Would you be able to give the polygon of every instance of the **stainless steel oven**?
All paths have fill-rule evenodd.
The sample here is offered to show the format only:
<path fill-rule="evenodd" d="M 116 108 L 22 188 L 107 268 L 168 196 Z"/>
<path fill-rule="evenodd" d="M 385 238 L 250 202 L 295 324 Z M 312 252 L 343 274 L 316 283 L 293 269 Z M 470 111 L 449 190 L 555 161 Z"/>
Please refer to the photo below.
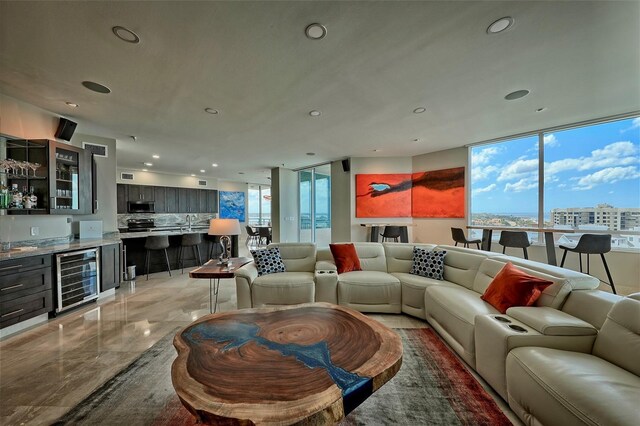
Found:
<path fill-rule="evenodd" d="M 155 213 L 155 201 L 128 201 L 128 213 Z"/>
<path fill-rule="evenodd" d="M 57 300 L 56 313 L 61 312 L 83 303 L 97 299 L 100 286 L 100 257 L 98 248 L 59 254 L 56 255 L 57 291 Z"/>

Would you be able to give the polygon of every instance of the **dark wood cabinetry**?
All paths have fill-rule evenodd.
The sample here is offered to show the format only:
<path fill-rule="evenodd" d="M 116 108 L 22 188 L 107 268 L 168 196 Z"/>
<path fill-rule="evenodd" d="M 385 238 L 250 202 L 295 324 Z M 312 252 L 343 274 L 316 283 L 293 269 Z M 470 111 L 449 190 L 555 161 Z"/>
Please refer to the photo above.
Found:
<path fill-rule="evenodd" d="M 214 190 L 157 186 L 132 185 L 128 184 L 117 184 L 117 214 L 125 214 L 128 212 L 127 207 L 127 201 L 154 201 L 155 207 L 155 213 L 217 213 L 218 209 L 218 191 Z"/>
<path fill-rule="evenodd" d="M 97 207 L 94 201 L 96 178 L 93 168 L 92 153 L 87 150 L 64 143 L 42 139 L 40 140 L 10 140 L 6 142 L 6 150 L 0 150 L 0 160 L 5 158 L 27 162 L 40 165 L 37 169 L 12 170 L 12 174 L 6 173 L 0 174 L 0 183 L 9 186 L 16 184 L 19 190 L 28 189 L 32 187 L 37 198 L 36 208 L 6 208 L 8 214 L 91 214 Z"/>
<path fill-rule="evenodd" d="M 100 265 L 101 281 L 100 279 L 101 286 L 100 290 L 101 292 L 115 288 L 120 286 L 120 268 L 121 246 L 120 242 L 114 244 L 106 245 L 101 247 L 100 261 L 101 267 Z"/>
<path fill-rule="evenodd" d="M 50 255 L 36 256 L 0 262 L 0 329 L 54 310 L 53 309 L 52 272 Z"/>

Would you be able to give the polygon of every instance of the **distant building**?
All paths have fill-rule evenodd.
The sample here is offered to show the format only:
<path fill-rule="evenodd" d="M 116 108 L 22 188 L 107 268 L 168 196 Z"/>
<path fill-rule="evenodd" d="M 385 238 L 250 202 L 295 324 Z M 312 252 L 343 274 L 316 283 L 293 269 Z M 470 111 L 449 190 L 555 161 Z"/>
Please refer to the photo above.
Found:
<path fill-rule="evenodd" d="M 636 227 L 640 226 L 640 208 L 617 208 L 607 204 L 599 204 L 595 207 L 555 209 L 551 209 L 551 219 L 554 226 L 565 226 L 578 227 L 582 229 L 588 228 L 588 225 L 607 227 L 603 229 L 616 230 L 630 230 Z"/>

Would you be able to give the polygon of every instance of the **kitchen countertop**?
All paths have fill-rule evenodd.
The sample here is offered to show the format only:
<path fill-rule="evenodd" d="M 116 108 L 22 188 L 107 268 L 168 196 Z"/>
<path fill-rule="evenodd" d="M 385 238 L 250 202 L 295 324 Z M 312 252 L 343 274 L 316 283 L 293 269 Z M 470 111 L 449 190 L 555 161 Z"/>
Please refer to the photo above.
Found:
<path fill-rule="evenodd" d="M 120 239 L 141 238 L 151 236 L 161 236 L 168 235 L 166 236 L 189 234 L 207 234 L 209 227 L 207 226 L 193 226 L 190 231 L 185 227 L 182 228 L 173 226 L 174 227 L 156 227 L 155 230 L 146 232 L 119 232 Z"/>
<path fill-rule="evenodd" d="M 8 251 L 0 251 L 0 261 L 17 259 L 21 258 L 72 251 L 98 247 L 118 243 L 120 242 L 120 238 L 114 238 L 90 239 L 76 239 L 67 243 L 44 246 L 38 247 L 33 250 L 24 250 L 12 249 Z"/>

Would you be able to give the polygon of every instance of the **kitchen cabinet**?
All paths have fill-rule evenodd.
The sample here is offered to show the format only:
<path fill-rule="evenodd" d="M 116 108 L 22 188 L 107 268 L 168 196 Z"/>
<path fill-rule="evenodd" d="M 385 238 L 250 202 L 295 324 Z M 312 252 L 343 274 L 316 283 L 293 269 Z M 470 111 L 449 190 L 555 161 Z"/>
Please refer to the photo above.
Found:
<path fill-rule="evenodd" d="M 153 186 L 155 205 L 155 213 L 168 213 L 167 209 L 166 196 L 166 187 Z"/>
<path fill-rule="evenodd" d="M 106 245 L 101 247 L 100 262 L 100 272 L 101 276 L 100 285 L 100 291 L 103 292 L 120 286 L 120 267 L 121 247 L 121 243 L 113 243 L 115 244 Z"/>
<path fill-rule="evenodd" d="M 198 189 L 198 212 L 202 212 L 203 213 L 207 212 L 207 190 L 200 189 L 199 191 Z"/>
<path fill-rule="evenodd" d="M 179 188 L 178 191 L 178 212 L 181 213 L 188 213 L 189 211 L 189 193 L 187 188 Z"/>
<path fill-rule="evenodd" d="M 0 262 L 0 329 L 54 310 L 53 309 L 52 270 L 52 255 L 44 255 L 8 260 Z"/>
<path fill-rule="evenodd" d="M 178 213 L 178 189 L 173 187 L 165 187 L 165 198 L 166 202 L 165 213 Z"/>
<path fill-rule="evenodd" d="M 128 185 L 127 192 L 127 199 L 132 202 L 139 201 L 154 201 L 154 186 L 136 185 Z"/>
<path fill-rule="evenodd" d="M 218 191 L 216 190 L 206 190 L 207 194 L 206 214 L 207 213 L 217 213 L 218 211 Z"/>
<path fill-rule="evenodd" d="M 200 212 L 199 207 L 199 190 L 197 189 L 188 189 L 188 213 L 198 213 Z"/>
<path fill-rule="evenodd" d="M 68 144 L 43 139 L 41 140 L 7 140 L 4 147 L 0 147 L 0 159 L 12 159 L 21 162 L 26 161 L 39 167 L 33 169 L 16 167 L 0 174 L 0 184 L 10 187 L 14 184 L 21 190 L 33 187 L 34 193 L 37 197 L 36 207 L 30 208 L 6 208 L 7 214 L 91 214 L 96 207 L 93 202 L 95 180 L 93 178 L 93 161 L 91 152 Z"/>
<path fill-rule="evenodd" d="M 117 214 L 127 214 L 127 199 L 128 201 L 127 192 L 127 185 L 123 184 L 117 184 Z"/>

